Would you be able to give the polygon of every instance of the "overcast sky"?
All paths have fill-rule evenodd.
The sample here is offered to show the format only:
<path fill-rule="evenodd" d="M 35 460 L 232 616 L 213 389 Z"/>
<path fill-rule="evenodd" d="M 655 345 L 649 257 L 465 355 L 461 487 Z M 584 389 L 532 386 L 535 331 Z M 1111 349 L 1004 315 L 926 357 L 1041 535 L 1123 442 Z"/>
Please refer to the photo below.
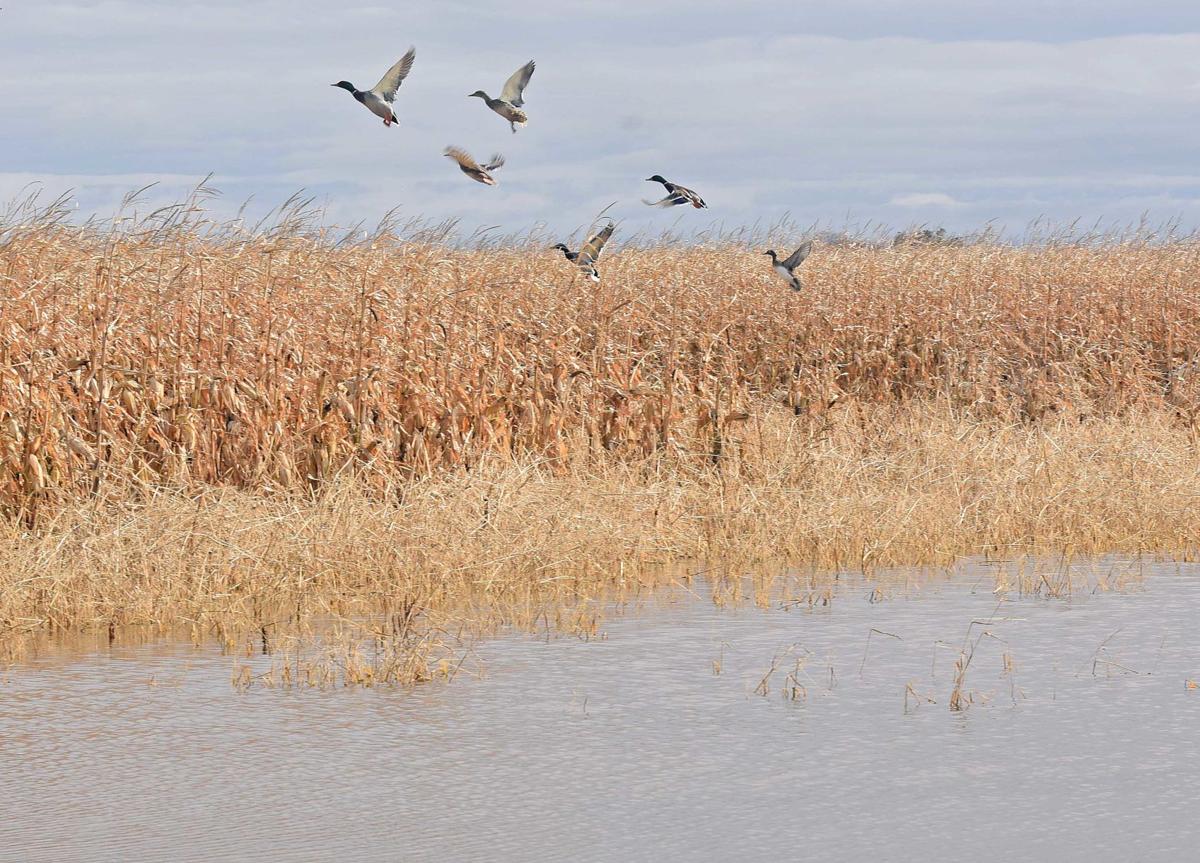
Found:
<path fill-rule="evenodd" d="M 1019 231 L 1032 219 L 1130 222 L 1147 210 L 1152 219 L 1200 227 L 1200 2 L 1177 0 L 1138 4 L 1122 0 L 846 0 L 836 3 L 709 0 L 525 0 L 518 2 L 303 0 L 4 0 L 0 23 L 0 196 L 7 201 L 33 181 L 52 194 L 73 187 L 82 212 L 110 213 L 126 190 L 158 180 L 157 199 L 171 198 L 210 171 L 229 211 L 253 194 L 257 207 L 278 203 L 301 188 L 318 197 L 334 225 L 376 220 L 387 210 L 521 232 L 543 222 L 554 230 L 574 228 L 608 204 L 630 227 L 769 224 L 783 216 L 832 228 L 877 223 L 977 228 L 991 221 Z M 366 89 L 412 44 L 417 60 L 395 103 L 401 127 L 388 129 L 332 82 L 345 78 Z M 517 134 L 469 93 L 480 88 L 495 93 L 513 70 L 532 57 L 539 65 L 526 94 L 529 125 Z M 499 150 L 509 158 L 495 189 L 472 183 L 440 154 L 451 143 L 482 157 Z M 655 172 L 694 188 L 709 201 L 710 211 L 651 210 L 638 202 L 661 191 L 643 180 Z"/>

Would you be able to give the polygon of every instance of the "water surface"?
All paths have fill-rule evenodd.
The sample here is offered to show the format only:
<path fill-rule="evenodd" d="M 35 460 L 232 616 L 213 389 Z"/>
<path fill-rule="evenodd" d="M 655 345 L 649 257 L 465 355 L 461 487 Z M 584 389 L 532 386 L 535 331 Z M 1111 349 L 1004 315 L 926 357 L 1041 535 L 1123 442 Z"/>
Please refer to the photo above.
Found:
<path fill-rule="evenodd" d="M 1177 860 L 1194 858 L 1200 845 L 1200 692 L 1186 685 L 1200 677 L 1200 566 L 1161 565 L 1128 590 L 1053 599 L 1011 597 L 998 603 L 990 581 L 971 571 L 874 603 L 870 585 L 848 579 L 830 606 L 721 609 L 689 593 L 605 622 L 601 639 L 507 637 L 476 649 L 482 676 L 410 689 L 234 690 L 229 681 L 234 660 L 214 649 L 160 644 L 33 661 L 0 674 L 0 861 L 452 860 L 593 861 L 860 859 L 893 860 Z M 973 702 L 962 712 L 948 709 L 960 647 L 978 642 L 961 691 Z"/>

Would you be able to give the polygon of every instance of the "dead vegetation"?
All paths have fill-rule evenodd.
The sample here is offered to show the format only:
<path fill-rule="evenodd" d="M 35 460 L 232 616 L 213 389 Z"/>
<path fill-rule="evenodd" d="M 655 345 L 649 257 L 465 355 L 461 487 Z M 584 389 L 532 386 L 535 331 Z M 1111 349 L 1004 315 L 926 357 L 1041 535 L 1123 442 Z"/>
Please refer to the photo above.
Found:
<path fill-rule="evenodd" d="M 362 243 L 339 242 L 287 225 L 251 234 L 172 211 L 144 220 L 75 229 L 45 214 L 16 210 L 0 228 L 0 639 L 135 625 L 190 627 L 234 641 L 274 625 L 301 633 L 309 620 L 401 615 L 395 676 L 420 680 L 430 669 L 403 663 L 441 637 L 505 626 L 594 629 L 600 598 L 640 593 L 687 562 L 778 574 L 790 563 L 863 569 L 1011 550 L 1192 552 L 1200 535 L 1196 500 L 1200 258 L 1194 243 L 1011 247 L 985 245 L 820 246 L 805 267 L 806 293 L 786 292 L 759 257 L 736 245 L 615 249 L 596 287 L 539 245 L 465 250 L 378 234 Z"/>

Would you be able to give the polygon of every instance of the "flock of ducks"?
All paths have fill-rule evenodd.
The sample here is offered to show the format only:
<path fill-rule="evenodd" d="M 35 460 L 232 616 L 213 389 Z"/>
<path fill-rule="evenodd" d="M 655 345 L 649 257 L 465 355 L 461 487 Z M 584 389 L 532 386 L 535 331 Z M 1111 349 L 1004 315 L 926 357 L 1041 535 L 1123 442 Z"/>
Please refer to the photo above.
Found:
<path fill-rule="evenodd" d="M 410 48 L 370 90 L 359 90 L 351 82 L 343 80 L 331 85 L 347 90 L 361 104 L 381 119 L 386 128 L 398 124 L 394 103 L 398 90 L 412 69 L 415 58 L 415 46 Z M 537 65 L 532 60 L 516 70 L 505 82 L 498 97 L 494 98 L 481 89 L 469 94 L 468 98 L 480 98 L 488 108 L 508 122 L 513 133 L 528 124 L 528 116 L 524 109 L 524 92 Z M 587 277 L 597 283 L 601 279 L 596 264 L 605 245 L 616 229 L 612 221 L 590 236 L 578 251 L 573 251 L 563 242 L 551 247 L 559 251 Z M 460 147 L 448 146 L 443 154 L 454 161 L 465 175 L 489 187 L 498 184 L 493 175 L 505 162 L 504 156 L 498 153 L 482 164 Z M 646 205 L 663 208 L 686 205 L 705 210 L 708 204 L 694 190 L 669 181 L 658 173 L 645 180 L 662 184 L 666 195 L 657 201 L 643 200 Z M 813 242 L 807 241 L 786 258 L 780 259 L 774 249 L 763 253 L 770 257 L 773 268 L 796 291 L 802 290 L 802 284 L 796 271 L 811 252 Z"/>

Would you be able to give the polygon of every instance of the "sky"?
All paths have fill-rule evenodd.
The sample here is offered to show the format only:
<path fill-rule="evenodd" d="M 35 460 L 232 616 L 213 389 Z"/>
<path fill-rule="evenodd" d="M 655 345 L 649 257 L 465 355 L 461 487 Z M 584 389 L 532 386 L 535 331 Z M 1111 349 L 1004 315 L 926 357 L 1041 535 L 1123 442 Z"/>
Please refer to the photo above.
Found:
<path fill-rule="evenodd" d="M 1086 225 L 1177 222 L 1187 231 L 1200 226 L 1200 4 L 1192 0 L 1042 0 L 790 0 L 526 0 L 519 2 L 304 0 L 4 0 L 0 18 L 0 202 L 40 189 L 45 197 L 71 190 L 82 214 L 112 214 L 127 191 L 155 182 L 142 207 L 178 199 L 206 174 L 222 195 L 210 206 L 230 215 L 247 200 L 256 215 L 302 190 L 316 200 L 328 225 L 372 224 L 390 210 L 402 218 L 457 219 L 465 230 L 566 232 L 588 223 L 605 207 L 629 230 L 725 230 L 790 220 L 835 231 L 926 225 L 967 232 L 990 225 L 1018 233 L 1035 220 Z M 411 44 L 417 59 L 395 102 L 400 127 L 389 129 L 333 83 L 344 78 L 369 88 Z M 497 92 L 509 74 L 530 58 L 538 64 L 525 96 L 530 125 L 516 134 L 469 92 Z M 695 189 L 709 202 L 709 211 L 651 209 L 640 202 L 662 192 L 644 178 L 657 173 Z M 441 153 L 451 143 L 482 158 L 499 151 L 508 158 L 494 188 L 471 182 Z"/>

